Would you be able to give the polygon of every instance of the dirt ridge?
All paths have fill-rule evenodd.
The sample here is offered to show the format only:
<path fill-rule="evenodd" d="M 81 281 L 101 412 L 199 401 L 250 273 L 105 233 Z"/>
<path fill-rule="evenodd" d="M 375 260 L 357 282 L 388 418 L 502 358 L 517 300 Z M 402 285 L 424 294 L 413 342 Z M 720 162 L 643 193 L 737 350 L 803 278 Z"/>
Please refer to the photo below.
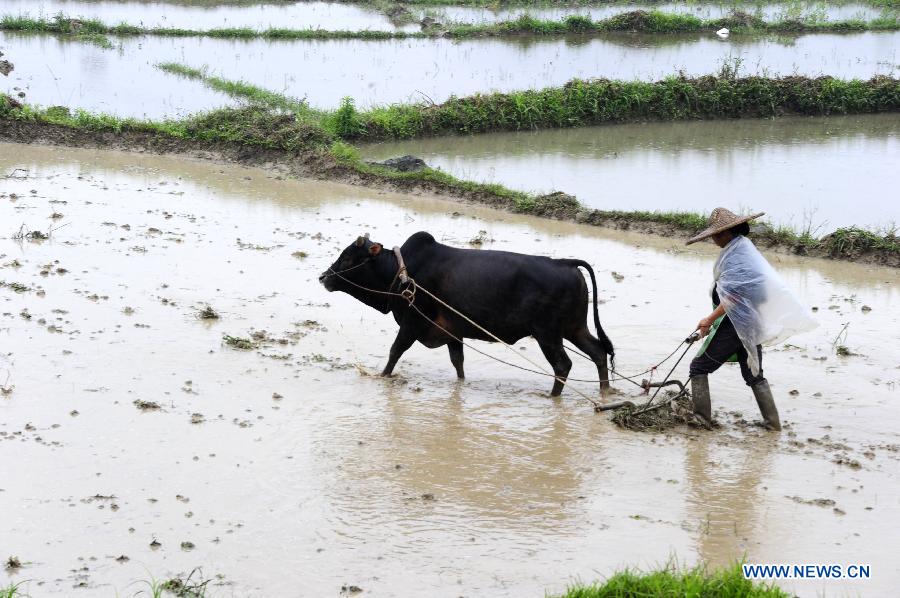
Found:
<path fill-rule="evenodd" d="M 629 230 L 668 238 L 688 236 L 698 231 L 692 227 L 631 216 L 626 212 L 609 212 L 585 208 L 572 196 L 559 192 L 538 197 L 532 207 L 524 210 L 512 200 L 486 191 L 462 190 L 444 182 L 411 178 L 398 179 L 374 172 L 361 172 L 339 162 L 325 150 L 312 149 L 294 152 L 243 145 L 237 142 L 199 141 L 164 136 L 157 133 L 125 130 L 117 132 L 79 129 L 47 123 L 0 119 L 0 142 L 30 143 L 93 149 L 109 149 L 129 152 L 187 156 L 192 158 L 257 167 L 296 177 L 325 180 L 390 191 L 428 193 L 451 201 L 476 203 L 510 211 L 558 220 L 618 230 Z M 900 254 L 885 250 L 850 251 L 832 255 L 823 247 L 812 247 L 787 242 L 765 231 L 758 231 L 753 238 L 757 244 L 771 251 L 808 257 L 834 259 L 900 268 Z"/>

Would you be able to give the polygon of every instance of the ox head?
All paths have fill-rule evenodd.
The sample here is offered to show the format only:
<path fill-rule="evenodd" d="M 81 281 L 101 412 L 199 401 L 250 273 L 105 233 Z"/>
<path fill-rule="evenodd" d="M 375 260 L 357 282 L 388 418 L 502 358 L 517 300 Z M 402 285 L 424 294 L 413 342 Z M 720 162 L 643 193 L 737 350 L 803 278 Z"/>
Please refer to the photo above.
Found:
<path fill-rule="evenodd" d="M 386 313 L 385 296 L 370 292 L 365 289 L 384 291 L 390 284 L 390 275 L 378 258 L 382 256 L 383 246 L 379 243 L 372 242 L 368 234 L 359 237 L 345 249 L 331 266 L 320 275 L 319 281 L 329 292 L 340 291 L 348 293 L 361 301 Z M 389 280 L 384 280 L 386 275 Z"/>

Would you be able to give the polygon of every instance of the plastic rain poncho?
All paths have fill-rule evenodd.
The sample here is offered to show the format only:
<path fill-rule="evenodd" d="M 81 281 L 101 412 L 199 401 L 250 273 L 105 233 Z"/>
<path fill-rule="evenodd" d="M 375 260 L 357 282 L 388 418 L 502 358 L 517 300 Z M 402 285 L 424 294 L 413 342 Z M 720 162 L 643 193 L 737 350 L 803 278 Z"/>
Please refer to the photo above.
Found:
<path fill-rule="evenodd" d="M 781 278 L 750 240 L 743 236 L 737 236 L 723 248 L 714 266 L 715 285 L 720 300 L 748 355 L 748 365 L 753 375 L 759 375 L 760 365 L 757 355 L 756 346 L 777 344 L 796 334 L 814 329 L 819 324 L 811 317 L 811 311 L 803 306 Z"/>

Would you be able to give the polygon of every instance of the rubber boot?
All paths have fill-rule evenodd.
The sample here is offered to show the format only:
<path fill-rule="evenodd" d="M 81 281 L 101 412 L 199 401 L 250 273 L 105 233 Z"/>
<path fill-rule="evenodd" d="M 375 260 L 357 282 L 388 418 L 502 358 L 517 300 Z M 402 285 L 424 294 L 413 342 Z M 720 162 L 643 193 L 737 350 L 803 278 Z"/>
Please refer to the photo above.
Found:
<path fill-rule="evenodd" d="M 712 424 L 711 401 L 707 375 L 698 375 L 690 378 L 691 388 L 691 394 L 693 403 L 694 413 L 707 429 L 712 429 Z"/>
<path fill-rule="evenodd" d="M 751 387 L 767 428 L 774 431 L 780 431 L 782 429 L 778 412 L 767 380 L 763 380 Z"/>

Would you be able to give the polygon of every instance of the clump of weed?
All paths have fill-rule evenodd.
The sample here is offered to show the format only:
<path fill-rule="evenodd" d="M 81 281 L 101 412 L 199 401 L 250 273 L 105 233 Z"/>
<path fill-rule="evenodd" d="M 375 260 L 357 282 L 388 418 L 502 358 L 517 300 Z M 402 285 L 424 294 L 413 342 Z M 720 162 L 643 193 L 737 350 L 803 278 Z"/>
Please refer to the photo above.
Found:
<path fill-rule="evenodd" d="M 250 350 L 256 347 L 256 344 L 248 338 L 231 336 L 227 334 L 223 336 L 223 341 L 226 345 L 235 349 L 244 350 Z"/>
<path fill-rule="evenodd" d="M 889 252 L 900 252 L 900 239 L 893 230 L 883 235 L 857 227 L 838 228 L 835 232 L 823 237 L 821 242 L 827 253 L 832 256 L 851 255 L 881 250 Z"/>
<path fill-rule="evenodd" d="M 349 97 L 344 97 L 339 108 L 327 122 L 326 120 L 326 126 L 330 128 L 339 137 L 345 139 L 353 139 L 362 135 L 365 130 L 361 121 L 353 99 Z"/>
<path fill-rule="evenodd" d="M 24 581 L 16 584 L 11 583 L 4 587 L 0 587 L 0 598 L 16 598 L 20 596 L 24 597 L 28 595 L 23 595 L 19 593 L 19 588 L 23 585 Z"/>
<path fill-rule="evenodd" d="M 20 559 L 16 556 L 10 555 L 5 562 L 5 569 L 8 571 L 14 571 L 19 569 L 22 567 L 22 563 Z"/>
<path fill-rule="evenodd" d="M 468 244 L 472 246 L 480 246 L 489 240 L 488 234 L 486 230 L 479 230 L 477 234 L 473 238 L 468 241 Z"/>
<path fill-rule="evenodd" d="M 12 290 L 17 293 L 23 293 L 27 292 L 31 290 L 27 285 L 17 282 L 8 282 L 0 280 L 0 287 L 6 287 Z"/>
<path fill-rule="evenodd" d="M 203 309 L 198 312 L 197 317 L 204 320 L 216 320 L 220 318 L 219 313 L 214 310 L 213 307 L 207 304 Z"/>
<path fill-rule="evenodd" d="M 153 401 L 149 401 L 137 399 L 132 402 L 139 410 L 144 411 L 152 411 L 161 410 L 161 406 L 157 403 Z"/>

